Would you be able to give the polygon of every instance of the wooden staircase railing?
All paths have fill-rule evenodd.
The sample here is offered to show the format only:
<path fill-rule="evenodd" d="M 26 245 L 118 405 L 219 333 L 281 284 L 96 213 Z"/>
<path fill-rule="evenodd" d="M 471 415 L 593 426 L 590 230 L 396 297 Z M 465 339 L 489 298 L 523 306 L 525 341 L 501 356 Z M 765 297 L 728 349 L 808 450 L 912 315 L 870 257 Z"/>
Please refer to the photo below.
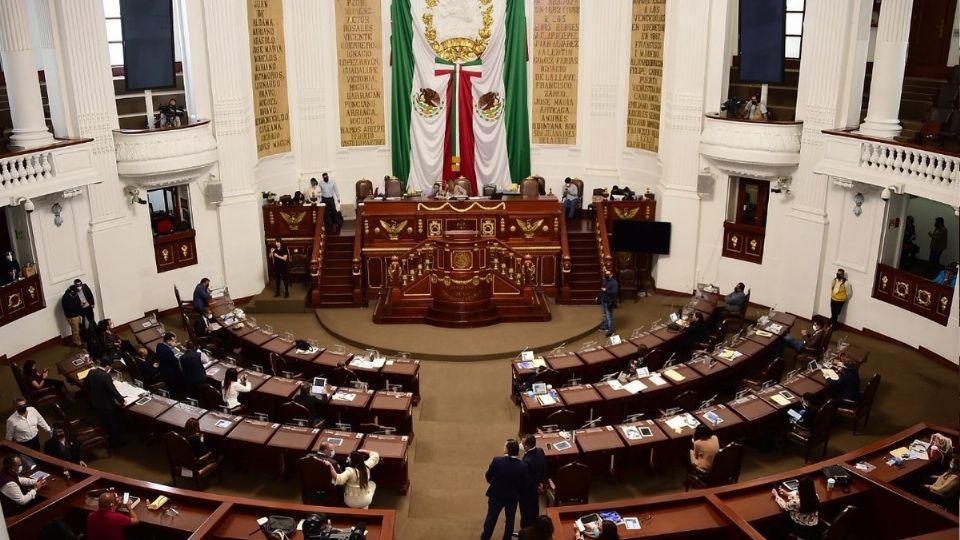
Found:
<path fill-rule="evenodd" d="M 311 284 L 310 299 L 310 303 L 313 307 L 319 305 L 321 296 L 320 289 L 323 261 L 326 245 L 325 246 L 326 238 L 324 221 L 320 218 L 316 223 L 310 262 L 310 280 Z"/>
<path fill-rule="evenodd" d="M 363 203 L 358 203 L 356 209 L 356 215 L 353 251 L 351 270 L 353 277 L 353 301 L 354 305 L 366 305 L 366 301 L 364 291 L 364 286 L 362 262 L 363 230 L 361 226 L 362 220 Z"/>
<path fill-rule="evenodd" d="M 571 298 L 571 291 L 568 277 L 572 268 L 572 263 L 569 246 L 567 224 L 565 216 L 561 216 L 560 223 L 561 257 L 561 280 L 560 297 L 559 299 L 561 303 L 569 303 Z"/>
<path fill-rule="evenodd" d="M 596 204 L 597 217 L 596 220 L 596 236 L 598 251 L 598 255 L 601 271 L 604 272 L 608 270 L 613 271 L 613 258 L 609 243 L 609 236 L 607 228 L 607 214 L 611 209 L 606 201 L 601 201 Z"/>

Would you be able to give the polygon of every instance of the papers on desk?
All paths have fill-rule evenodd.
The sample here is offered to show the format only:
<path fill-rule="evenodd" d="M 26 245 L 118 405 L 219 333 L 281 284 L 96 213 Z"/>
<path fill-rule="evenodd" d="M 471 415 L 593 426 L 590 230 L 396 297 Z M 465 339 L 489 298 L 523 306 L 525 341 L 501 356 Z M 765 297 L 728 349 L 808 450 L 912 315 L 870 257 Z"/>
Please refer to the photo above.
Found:
<path fill-rule="evenodd" d="M 223 297 L 225 293 L 225 289 L 223 288 L 216 288 L 218 289 L 214 289 L 210 290 L 210 294 L 212 298 L 217 299 L 221 298 Z"/>
<path fill-rule="evenodd" d="M 774 334 L 771 333 L 763 330 L 757 330 L 753 333 L 761 337 L 768 338 L 773 337 Z"/>
<path fill-rule="evenodd" d="M 724 422 L 723 418 L 718 415 L 715 411 L 711 411 L 704 414 L 704 418 L 710 422 L 714 427 Z"/>
<path fill-rule="evenodd" d="M 542 394 L 536 396 L 538 403 L 542 406 L 549 406 L 557 404 L 557 401 L 552 393 Z"/>
<path fill-rule="evenodd" d="M 297 354 L 304 354 L 302 355 L 313 354 L 318 353 L 320 349 L 317 347 L 311 346 L 305 350 L 297 349 L 295 349 L 294 353 Z M 387 362 L 388 365 L 391 362 Z"/>
<path fill-rule="evenodd" d="M 830 380 L 835 380 L 833 381 L 839 380 L 839 375 L 833 369 L 827 368 L 822 368 L 821 371 L 825 379 Z"/>
<path fill-rule="evenodd" d="M 608 381 L 608 385 L 611 389 L 615 391 L 619 391 L 623 389 L 624 388 L 622 384 L 616 379 L 612 379 Z"/>
<path fill-rule="evenodd" d="M 222 318 L 224 324 L 228 326 L 232 325 L 237 322 L 237 317 L 232 313 L 227 313 L 229 314 L 225 314 Z"/>
<path fill-rule="evenodd" d="M 220 372 L 221 368 L 218 366 L 214 366 L 206 369 L 206 374 L 209 376 L 213 376 Z"/>
<path fill-rule="evenodd" d="M 125 407 L 136 401 L 143 395 L 149 394 L 150 393 L 143 389 L 130 384 L 124 381 L 114 381 L 114 385 L 123 398 Z"/>
<path fill-rule="evenodd" d="M 668 369 L 663 372 L 663 375 L 665 375 L 669 378 L 675 382 L 679 382 L 685 380 L 685 377 L 674 369 Z"/>
<path fill-rule="evenodd" d="M 354 357 L 349 364 L 353 366 L 366 369 L 378 369 L 383 367 L 386 361 L 384 357 L 369 359 L 361 357 Z"/>
<path fill-rule="evenodd" d="M 229 428 L 232 424 L 233 422 L 229 420 L 224 419 L 220 419 L 222 420 L 218 420 L 215 424 L 215 427 L 223 429 Z"/>
<path fill-rule="evenodd" d="M 535 369 L 541 367 L 546 367 L 546 360 L 542 357 L 537 357 L 530 360 L 526 360 L 518 362 L 517 365 L 519 369 Z"/>
<path fill-rule="evenodd" d="M 791 404 L 791 400 L 785 397 L 780 393 L 776 393 L 771 396 L 771 400 L 777 404 L 781 406 L 787 406 Z"/>
<path fill-rule="evenodd" d="M 666 420 L 665 424 L 679 434 L 685 427 L 694 428 L 701 423 L 689 413 L 681 413 Z"/>
<path fill-rule="evenodd" d="M 723 359 L 732 361 L 741 356 L 743 354 L 733 349 L 724 349 L 723 351 L 717 354 L 717 357 Z"/>
<path fill-rule="evenodd" d="M 868 473 L 876 469 L 876 466 L 866 462 L 861 461 L 855 464 L 855 468 L 864 472 Z"/>
<path fill-rule="evenodd" d="M 784 328 L 782 324 L 776 323 L 772 323 L 765 328 L 766 331 L 779 335 Z"/>
<path fill-rule="evenodd" d="M 148 328 L 153 325 L 153 321 L 149 320 L 142 322 L 141 325 L 144 328 Z"/>
<path fill-rule="evenodd" d="M 651 382 L 657 386 L 662 386 L 667 384 L 667 382 L 660 374 L 654 373 L 646 379 Z"/>
<path fill-rule="evenodd" d="M 332 398 L 333 400 L 350 401 L 354 401 L 358 395 L 350 392 L 346 392 L 338 390 L 334 394 Z"/>
<path fill-rule="evenodd" d="M 639 380 L 634 380 L 623 386 L 624 389 L 628 391 L 632 394 L 635 394 L 644 390 L 648 387 Z"/>
<path fill-rule="evenodd" d="M 652 436 L 652 431 L 647 427 L 643 427 L 639 428 L 635 426 L 626 426 L 622 428 L 622 430 L 624 435 L 630 440 L 640 440 L 647 436 Z"/>
<path fill-rule="evenodd" d="M 213 322 L 209 324 L 209 330 L 212 331 L 217 331 L 221 329 L 222 327 L 219 323 Z"/>
<path fill-rule="evenodd" d="M 91 370 L 93 368 L 88 368 L 83 370 L 76 373 L 77 378 L 81 381 L 83 381 L 87 376 Z"/>

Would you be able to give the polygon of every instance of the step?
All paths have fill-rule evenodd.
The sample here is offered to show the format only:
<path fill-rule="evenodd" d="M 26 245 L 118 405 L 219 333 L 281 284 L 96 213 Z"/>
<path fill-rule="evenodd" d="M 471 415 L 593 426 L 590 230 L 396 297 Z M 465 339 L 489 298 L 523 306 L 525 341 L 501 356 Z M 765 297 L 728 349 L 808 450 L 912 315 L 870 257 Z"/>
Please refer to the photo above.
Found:
<path fill-rule="evenodd" d="M 343 280 L 331 280 L 327 281 L 322 281 L 320 287 L 321 293 L 352 293 L 354 286 L 351 280 L 347 281 Z"/>

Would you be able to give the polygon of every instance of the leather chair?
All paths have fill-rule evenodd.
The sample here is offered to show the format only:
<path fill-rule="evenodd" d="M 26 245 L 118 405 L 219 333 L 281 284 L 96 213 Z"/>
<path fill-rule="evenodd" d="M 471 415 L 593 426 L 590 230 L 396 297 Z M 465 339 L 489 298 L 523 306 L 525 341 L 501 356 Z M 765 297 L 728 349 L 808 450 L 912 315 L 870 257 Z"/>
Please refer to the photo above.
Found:
<path fill-rule="evenodd" d="M 168 432 L 163 435 L 162 440 L 166 452 L 174 486 L 177 486 L 177 478 L 193 478 L 198 488 L 202 486 L 204 481 L 212 475 L 216 474 L 218 479 L 222 481 L 218 462 L 211 453 L 198 457 L 194 455 L 190 444 L 185 437 L 175 432 Z"/>
<path fill-rule="evenodd" d="M 200 406 L 208 410 L 218 411 L 226 404 L 222 396 L 221 391 L 208 383 L 199 386 L 199 400 Z"/>
<path fill-rule="evenodd" d="M 856 523 L 856 517 L 859 511 L 858 507 L 851 505 L 847 505 L 837 516 L 831 523 L 825 520 L 820 520 L 826 530 L 822 540 L 846 540 L 850 538 L 855 529 Z"/>
<path fill-rule="evenodd" d="M 577 418 L 577 413 L 568 409 L 561 409 L 548 415 L 545 421 L 546 425 L 557 425 L 561 431 L 572 431 L 580 427 Z"/>
<path fill-rule="evenodd" d="M 820 343 L 815 347 L 809 347 L 805 346 L 798 351 L 795 358 L 795 367 L 802 367 L 813 360 L 819 361 L 824 355 L 829 347 L 834 329 L 833 325 L 829 324 L 829 319 L 825 319 L 820 321 L 824 329 L 824 336 Z"/>
<path fill-rule="evenodd" d="M 712 467 L 705 477 L 698 475 L 691 464 L 690 471 L 687 475 L 685 489 L 689 490 L 691 486 L 697 489 L 702 489 L 736 483 L 739 479 L 745 450 L 743 445 L 736 443 L 732 443 L 720 449 L 716 456 Z"/>
<path fill-rule="evenodd" d="M 782 376 L 784 368 L 784 362 L 782 357 L 776 357 L 767 366 L 754 377 L 750 378 L 745 378 L 742 382 L 742 387 L 754 390 L 760 390 L 766 381 L 772 381 L 779 382 Z"/>
<path fill-rule="evenodd" d="M 159 393 L 159 390 L 164 390 L 166 385 L 161 381 L 146 381 L 142 373 L 136 360 L 132 358 L 127 358 L 125 368 L 131 378 L 140 381 L 144 386 L 144 388 L 155 394 Z"/>
<path fill-rule="evenodd" d="M 491 184 L 487 184 L 482 187 L 482 196 L 487 197 L 493 197 L 496 193 L 497 187 Z"/>
<path fill-rule="evenodd" d="M 293 379 L 300 379 L 304 378 L 304 372 L 298 370 L 300 366 L 298 361 L 293 360 L 289 360 L 275 353 L 270 353 L 269 358 L 272 371 L 274 376 L 280 376 Z"/>
<path fill-rule="evenodd" d="M 454 189 L 458 187 L 465 191 L 468 196 L 473 196 L 472 184 L 469 179 L 461 176 L 456 179 L 450 180 L 447 184 L 447 191 L 452 194 L 456 192 Z"/>
<path fill-rule="evenodd" d="M 688 390 L 676 396 L 671 404 L 671 407 L 676 407 L 688 412 L 696 410 L 699 406 L 701 402 L 698 393 L 692 390 Z"/>
<path fill-rule="evenodd" d="M 332 477 L 329 469 L 322 459 L 313 455 L 308 455 L 297 460 L 296 465 L 300 481 L 301 499 L 304 504 L 344 507 L 343 499 L 339 494 L 336 486 L 331 483 Z"/>
<path fill-rule="evenodd" d="M 796 426 L 791 431 L 787 433 L 787 440 L 805 448 L 805 462 L 809 462 L 809 455 L 812 448 L 822 444 L 822 458 L 826 455 L 827 448 L 834 417 L 837 411 L 837 406 L 835 400 L 827 400 L 818 411 L 813 423 L 808 429 Z"/>
<path fill-rule="evenodd" d="M 109 444 L 109 439 L 106 433 L 99 427 L 94 425 L 82 418 L 70 418 L 62 409 L 59 404 L 52 406 L 57 416 L 70 436 L 78 443 L 82 451 L 86 453 L 98 448 L 105 448 L 107 457 L 111 457 L 112 453 Z"/>
<path fill-rule="evenodd" d="M 584 189 L 584 184 L 581 178 L 572 178 L 571 183 L 577 186 L 578 190 L 578 199 L 576 205 L 576 213 L 578 216 L 583 207 Z"/>
<path fill-rule="evenodd" d="M 538 189 L 538 195 L 546 195 L 546 185 L 545 178 L 539 175 L 535 175 L 533 178 L 537 181 Z"/>
<path fill-rule="evenodd" d="M 189 314 L 194 312 L 192 301 L 192 297 L 189 301 L 183 301 L 179 292 L 178 286 L 174 285 L 174 289 L 175 295 L 177 302 L 178 308 L 181 315 Z"/>
<path fill-rule="evenodd" d="M 875 373 L 866 384 L 864 389 L 858 402 L 844 399 L 838 403 L 837 412 L 840 416 L 853 420 L 852 434 L 857 434 L 857 429 L 860 421 L 863 420 L 864 428 L 868 424 L 870 412 L 881 380 L 881 374 Z"/>
<path fill-rule="evenodd" d="M 364 179 L 357 180 L 355 187 L 355 197 L 356 195 L 355 203 L 358 207 L 360 203 L 373 194 L 373 183 L 368 179 Z"/>
<path fill-rule="evenodd" d="M 29 405 L 39 409 L 51 405 L 57 405 L 59 402 L 59 397 L 54 387 L 45 387 L 38 390 L 28 383 L 23 374 L 22 370 L 17 362 L 11 362 L 10 367 L 18 387 L 22 395 L 27 401 Z"/>
<path fill-rule="evenodd" d="M 387 197 L 392 198 L 402 197 L 403 193 L 403 186 L 401 182 L 398 178 L 394 177 L 390 177 L 385 183 L 385 192 Z"/>
<path fill-rule="evenodd" d="M 537 199 L 539 196 L 539 185 L 536 179 L 532 177 L 526 177 L 521 183 L 521 197 L 527 199 Z"/>
<path fill-rule="evenodd" d="M 295 424 L 301 421 L 306 422 L 306 425 L 312 427 L 323 427 L 325 422 L 322 418 L 314 422 L 309 411 L 304 405 L 293 401 L 289 401 L 280 405 L 277 409 L 277 415 L 276 420 L 281 423 L 286 424 Z"/>
<path fill-rule="evenodd" d="M 573 504 L 584 504 L 589 501 L 590 481 L 590 470 L 587 465 L 576 462 L 561 466 L 548 482 L 548 489 L 552 495 L 552 506 L 558 506 Z"/>

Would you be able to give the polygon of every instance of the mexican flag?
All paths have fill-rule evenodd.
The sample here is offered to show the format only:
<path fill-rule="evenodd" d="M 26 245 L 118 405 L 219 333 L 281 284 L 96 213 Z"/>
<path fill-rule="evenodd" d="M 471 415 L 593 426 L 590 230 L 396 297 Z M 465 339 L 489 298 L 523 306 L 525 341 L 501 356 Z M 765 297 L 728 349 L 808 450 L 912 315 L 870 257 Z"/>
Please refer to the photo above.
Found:
<path fill-rule="evenodd" d="M 526 22 L 523 0 L 391 0 L 392 110 L 391 124 L 393 174 L 402 180 L 407 189 L 428 190 L 433 183 L 463 176 L 471 180 L 476 195 L 486 185 L 502 186 L 511 182 L 518 183 L 530 174 L 530 142 L 527 97 L 527 63 Z"/>

